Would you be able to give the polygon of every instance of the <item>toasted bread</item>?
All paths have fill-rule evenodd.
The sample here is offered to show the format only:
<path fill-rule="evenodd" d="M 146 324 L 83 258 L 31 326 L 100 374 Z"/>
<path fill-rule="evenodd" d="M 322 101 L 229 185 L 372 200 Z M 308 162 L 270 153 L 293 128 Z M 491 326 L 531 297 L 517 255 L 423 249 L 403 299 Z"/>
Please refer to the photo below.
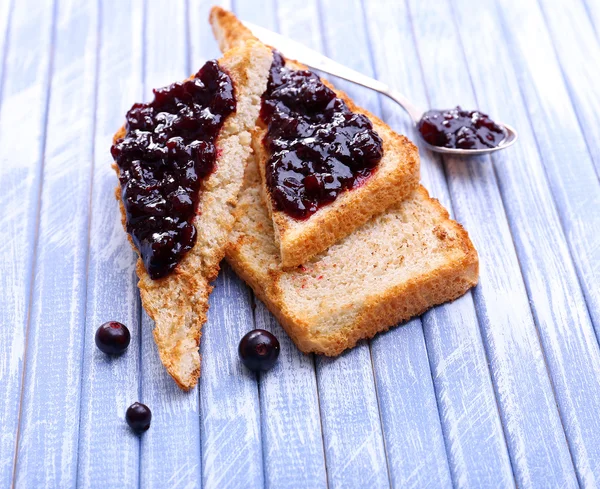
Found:
<path fill-rule="evenodd" d="M 266 132 L 266 127 L 260 119 L 256 130 L 253 134 L 253 147 L 257 157 L 265 191 L 263 195 L 274 225 L 276 241 L 280 250 L 281 262 L 284 268 L 293 267 L 306 262 L 312 257 L 351 233 L 374 216 L 380 214 L 392 205 L 406 198 L 418 186 L 419 176 L 419 158 L 417 148 L 405 137 L 397 134 L 382 121 L 367 111 L 356 106 L 346 94 L 336 89 L 328 82 L 324 81 L 347 105 L 352 112 L 363 114 L 369 118 L 375 130 L 383 140 L 383 156 L 376 170 L 361 186 L 339 194 L 335 201 L 319 209 L 306 220 L 298 220 L 274 208 L 270 195 L 266 188 L 265 170 L 269 156 L 262 142 Z M 232 13 L 214 6 L 209 18 L 221 50 L 225 50 L 255 38 L 252 34 Z M 304 70 L 308 68 L 295 61 L 287 60 L 285 65 L 293 69 Z"/>
<path fill-rule="evenodd" d="M 216 278 L 234 220 L 233 212 L 244 177 L 244 173 L 251 151 L 251 131 L 254 127 L 260 106 L 260 98 L 266 87 L 269 68 L 272 62 L 272 52 L 259 43 L 251 42 L 237 46 L 226 53 L 217 63 L 230 75 L 234 85 L 237 108 L 225 121 L 216 141 L 217 157 L 215 169 L 202 184 L 198 209 L 194 222 L 198 236 L 193 247 L 178 264 L 172 273 L 161 279 L 151 280 L 140 257 L 137 263 L 138 284 L 144 309 L 155 322 L 154 335 L 161 361 L 181 389 L 188 390 L 196 385 L 200 372 L 200 358 L 198 350 L 201 326 L 205 322 L 208 308 L 208 296 L 212 289 L 210 282 Z M 117 186 L 116 195 L 120 203 L 123 226 L 126 222 L 125 210 L 121 197 L 121 188 Z M 125 129 L 121 128 L 114 137 L 115 141 L 125 135 Z"/>
<path fill-rule="evenodd" d="M 236 210 L 237 220 L 233 230 L 226 258 L 238 275 L 243 278 L 276 317 L 301 351 L 318 353 L 332 356 L 354 346 L 359 339 L 369 338 L 436 305 L 459 297 L 476 284 L 478 279 L 478 256 L 465 230 L 448 216 L 447 211 L 420 186 L 406 200 L 395 204 L 384 213 L 373 218 L 354 232 L 305 264 L 293 270 L 282 270 L 272 222 L 262 201 L 262 189 L 256 163 L 251 163 L 247 169 L 245 185 Z"/>

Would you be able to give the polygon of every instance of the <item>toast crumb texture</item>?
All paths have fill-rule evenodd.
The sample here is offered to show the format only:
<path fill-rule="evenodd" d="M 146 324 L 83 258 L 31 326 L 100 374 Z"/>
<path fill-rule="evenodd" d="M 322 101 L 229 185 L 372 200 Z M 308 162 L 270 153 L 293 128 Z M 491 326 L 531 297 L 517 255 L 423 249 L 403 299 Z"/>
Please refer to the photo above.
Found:
<path fill-rule="evenodd" d="M 187 253 L 172 273 L 163 279 L 153 280 L 149 277 L 140 258 L 137 263 L 138 284 L 144 309 L 155 322 L 154 337 L 162 363 L 181 389 L 188 390 L 196 386 L 200 371 L 200 356 L 198 350 L 201 327 L 206 321 L 208 306 L 208 297 L 212 289 L 210 283 L 216 278 L 234 220 L 233 213 L 244 178 L 245 169 L 251 153 L 251 131 L 254 127 L 260 106 L 260 98 L 265 89 L 272 58 L 271 51 L 258 42 L 248 42 L 228 51 L 218 62 L 233 80 L 237 104 L 236 112 L 228 117 L 216 141 L 218 153 L 215 170 L 203 183 L 198 211 L 194 222 L 197 232 L 197 240 L 192 250 Z M 119 185 L 115 192 L 120 205 L 123 225 L 125 226 L 125 211 L 121 197 L 121 190 Z M 114 137 L 115 141 L 125 135 L 125 129 L 121 128 Z"/>
<path fill-rule="evenodd" d="M 435 305 L 454 300 L 476 284 L 478 276 L 478 256 L 465 230 L 448 216 L 447 211 L 420 186 L 405 201 L 395 204 L 384 213 L 373 218 L 353 233 L 295 270 L 282 270 L 271 220 L 262 202 L 262 189 L 256 163 L 251 163 L 247 168 L 246 183 L 236 210 L 237 220 L 227 252 L 227 259 L 234 269 L 250 286 L 276 317 L 301 351 L 335 356 L 359 342 L 423 312 Z"/>
<path fill-rule="evenodd" d="M 269 156 L 265 150 L 262 141 L 266 133 L 266 129 L 259 119 L 257 130 L 253 134 L 253 147 L 257 157 L 265 192 L 265 201 L 274 224 L 275 238 L 280 250 L 281 261 L 284 268 L 291 268 L 306 262 L 312 257 L 328 248 L 341 239 L 347 236 L 374 216 L 381 213 L 395 203 L 405 199 L 418 186 L 420 165 L 417 147 L 405 137 L 397 134 L 385 123 L 369 112 L 355 105 L 346 94 L 336 89 L 327 81 L 323 80 L 328 87 L 335 91 L 337 96 L 343 100 L 353 112 L 366 115 L 371 121 L 375 130 L 383 140 L 384 155 L 377 169 L 365 183 L 359 187 L 343 193 L 332 203 L 320 209 L 306 220 L 297 220 L 280 211 L 274 209 L 265 184 L 265 170 Z M 212 7 L 210 21 L 221 50 L 226 49 L 255 38 L 249 30 L 231 13 L 219 7 Z M 288 59 L 287 65 L 295 69 L 304 70 L 308 67 Z"/>

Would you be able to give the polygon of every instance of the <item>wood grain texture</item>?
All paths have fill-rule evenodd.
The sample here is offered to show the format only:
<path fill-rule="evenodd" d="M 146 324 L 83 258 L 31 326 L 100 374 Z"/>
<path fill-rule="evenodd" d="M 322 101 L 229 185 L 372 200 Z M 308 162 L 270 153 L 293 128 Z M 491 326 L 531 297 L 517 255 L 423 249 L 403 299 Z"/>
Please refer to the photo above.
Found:
<path fill-rule="evenodd" d="M 569 95 L 568 79 L 563 78 L 560 65 L 552 45 L 552 37 L 544 20 L 539 4 L 535 1 L 517 2 L 500 3 L 501 10 L 499 18 L 504 20 L 504 29 L 510 33 L 507 37 L 517 72 L 518 79 L 530 119 L 534 122 L 532 126 L 571 251 L 592 320 L 595 326 L 596 336 L 600 338 L 600 238 L 600 184 L 592 161 L 600 158 L 589 153 L 599 149 L 592 144 L 588 146 Z M 585 49 L 593 54 L 598 48 L 588 44 Z M 587 123 L 581 118 L 582 125 Z M 579 46 L 571 48 L 577 51 Z M 525 22 L 529 28 L 524 29 Z"/>
<path fill-rule="evenodd" d="M 261 416 L 259 397 L 256 375 L 245 368 L 238 358 L 237 347 L 243 335 L 254 328 L 250 291 L 224 262 L 210 299 L 209 319 L 205 327 L 200 349 L 202 357 L 202 373 L 199 384 L 201 408 L 202 462 L 202 479 L 204 488 L 233 488 L 262 487 L 264 483 L 260 420 Z"/>
<path fill-rule="evenodd" d="M 445 446 L 425 343 L 421 321 L 416 319 L 403 326 L 376 337 L 371 344 L 371 353 L 385 443 L 389 473 L 392 485 L 410 487 L 430 486 L 435 487 L 452 487 L 451 476 L 447 461 Z M 360 1 L 347 2 L 347 13 L 341 20 L 338 16 L 338 6 L 335 1 L 323 0 L 321 4 L 322 25 L 337 26 L 323 31 L 327 54 L 344 64 L 368 75 L 373 75 L 373 67 L 365 23 Z M 352 84 L 336 81 L 337 85 L 349 93 L 356 102 L 377 115 L 381 112 L 378 98 L 374 92 L 358 88 Z"/>
<path fill-rule="evenodd" d="M 0 289 L 4 291 L 0 309 L 0 388 L 3 394 L 0 410 L 2 425 L 0 440 L 0 486 L 7 487 L 13 482 L 14 455 L 19 419 L 23 363 L 29 316 L 35 244 L 37 233 L 41 180 L 44 152 L 48 95 L 48 81 L 51 62 L 53 14 L 53 5 L 49 2 L 15 2 L 6 39 L 8 49 L 3 60 L 3 76 L 0 111 L 0 194 L 2 198 L 2 210 L 0 217 Z M 5 6 L 1 11 L 8 12 Z"/>
<path fill-rule="evenodd" d="M 281 347 L 279 361 L 271 371 L 259 375 L 259 386 L 264 467 L 265 487 L 269 488 L 290 487 L 309 487 L 313 488 L 326 487 L 327 479 L 315 368 L 313 355 L 305 355 L 300 352 L 275 319 L 261 302 L 255 299 L 254 319 L 256 327 L 273 332 L 279 340 Z M 277 8 L 274 0 L 266 0 L 261 2 L 239 2 L 234 6 L 237 17 L 277 31 Z"/>
<path fill-rule="evenodd" d="M 471 58 L 475 53 L 473 40 L 486 33 L 485 44 L 477 46 L 494 55 L 495 62 L 472 63 L 471 78 L 479 98 L 488 101 L 490 110 L 502 120 L 511 118 L 520 129 L 521 144 L 514 148 L 514 156 L 510 158 L 501 153 L 493 157 L 503 198 L 537 326 L 544 350 L 559 409 L 580 483 L 586 487 L 593 487 L 600 483 L 600 442 L 597 435 L 600 430 L 600 422 L 596 415 L 600 408 L 600 394 L 596 388 L 600 383 L 600 352 L 564 234 L 531 126 L 538 126 L 536 117 L 529 125 L 528 115 L 523 103 L 517 103 L 508 111 L 507 105 L 519 91 L 519 81 L 510 66 L 513 55 L 505 48 L 506 42 L 497 23 L 492 1 L 482 1 L 486 8 L 474 14 L 468 12 L 467 2 L 454 2 L 458 23 L 465 26 L 462 36 L 466 57 Z M 503 65 L 504 80 L 500 87 L 490 82 L 498 61 Z M 600 206 L 586 203 L 587 212 L 600 218 Z M 566 197 L 573 208 L 580 202 L 580 196 Z M 554 146 L 557 157 L 572 157 L 571 152 L 560 154 L 560 146 Z M 534 17 L 535 10 L 521 13 L 531 21 Z M 598 198 L 598 184 L 593 191 Z M 584 167 L 580 177 L 585 177 Z"/>
<path fill-rule="evenodd" d="M 389 485 L 389 478 L 378 408 L 369 344 L 362 341 L 356 348 L 336 359 L 316 357 L 316 369 L 329 487 L 385 487 Z M 323 41 L 319 9 L 316 1 L 278 2 L 278 23 L 282 33 L 309 46 L 320 50 L 328 54 Z"/>
<path fill-rule="evenodd" d="M 600 74 L 600 6 L 591 0 L 481 0 L 434 1 L 276 0 L 218 2 L 245 19 L 284 33 L 402 91 L 422 107 L 476 106 L 517 127 L 521 136 L 515 147 L 492 158 L 443 159 L 421 149 L 423 183 L 467 228 L 481 256 L 481 283 L 473 293 L 437 308 L 335 359 L 302 355 L 266 309 L 227 266 L 218 277 L 201 343 L 202 373 L 198 389 L 186 395 L 177 388 L 160 364 L 151 333 L 153 324 L 140 308 L 134 255 L 121 226 L 110 154 L 111 139 L 133 102 L 151 99 L 151 89 L 183 78 L 220 55 L 207 23 L 210 0 L 101 0 L 0 0 L 0 327 L 0 387 L 4 395 L 0 415 L 0 487 L 81 487 L 85 488 L 220 487 L 596 487 L 600 485 L 600 350 L 598 343 L 600 320 L 600 155 L 597 80 Z M 281 357 L 273 370 L 257 376 L 243 367 L 236 352 L 241 336 L 257 326 L 275 332 L 281 343 Z M 352 84 L 335 81 L 360 104 L 381 115 L 395 129 L 415 140 L 415 129 L 398 106 Z M 93 343 L 97 326 L 111 319 L 128 324 L 133 338 L 127 353 L 115 358 L 102 354 Z M 126 408 L 139 399 L 153 409 L 153 426 L 140 440 L 123 421 Z"/>
<path fill-rule="evenodd" d="M 596 88 L 598 78 L 600 74 L 600 42 L 594 27 L 598 28 L 589 17 L 583 1 L 571 2 L 567 0 L 558 0 L 554 1 L 538 0 L 541 7 L 550 32 L 553 46 L 560 61 L 563 76 L 565 80 L 582 130 L 595 165 L 597 175 L 600 177 L 600 118 L 599 114 L 600 100 L 600 94 Z M 592 13 L 596 14 L 599 8 L 591 8 Z M 594 15 L 593 20 L 598 21 L 598 16 Z"/>
<path fill-rule="evenodd" d="M 200 445 L 199 393 L 195 390 L 187 393 L 180 390 L 167 373 L 160 360 L 152 333 L 154 322 L 143 312 L 141 334 L 141 401 L 148 405 L 153 413 L 152 428 L 141 438 L 140 453 L 140 487 L 148 488 L 177 487 L 193 488 L 202 487 Z M 144 71 L 144 101 L 153 100 L 152 89 L 159 88 L 185 79 L 200 67 L 189 67 L 186 5 L 185 1 L 169 2 L 146 0 L 144 43 L 145 60 Z"/>
<path fill-rule="evenodd" d="M 81 329 L 85 319 L 88 229 L 95 107 L 97 34 L 97 5 L 93 3 L 70 4 L 60 0 L 57 5 L 53 68 L 50 84 L 50 101 L 48 110 L 38 240 L 28 338 L 15 481 L 15 487 L 72 487 L 76 483 L 83 334 Z M 69 128 L 69 139 L 65 140 L 65 128 Z"/>
<path fill-rule="evenodd" d="M 509 487 L 513 485 L 513 476 L 478 324 L 471 293 L 454 302 L 435 308 L 422 317 L 423 326 L 429 359 L 453 482 L 456 487 Z M 403 90 L 418 106 L 427 107 L 427 100 L 420 72 L 419 61 L 414 45 L 413 35 L 408 22 L 409 13 L 405 4 L 401 2 L 365 2 L 365 12 L 377 78 Z M 429 190 L 452 214 L 452 203 L 445 178 L 445 171 L 440 159 L 427 150 L 420 149 L 422 180 Z M 414 141 L 418 141 L 418 136 L 407 115 L 395 103 L 382 98 L 383 118 L 401 134 L 406 134 Z M 411 425 L 415 412 L 399 417 L 399 421 Z M 397 63 L 390 60 L 390 48 L 403 47 L 393 58 Z M 404 397 L 396 397 L 390 401 L 402 406 Z M 386 29 L 391 20 L 398 29 Z M 389 432 L 398 434 L 398 430 L 386 430 L 386 437 L 390 437 Z M 384 344 L 385 338 L 375 340 Z M 391 449 L 388 442 L 388 458 Z M 391 331 L 388 335 L 400 334 Z M 390 351 L 390 355 L 399 356 Z"/>
<path fill-rule="evenodd" d="M 505 205 L 526 281 L 533 300 L 542 300 L 547 290 L 534 289 L 534 277 L 528 263 L 534 264 L 534 251 L 524 241 L 527 235 L 533 238 L 553 243 L 554 252 L 564 252 L 564 240 L 543 176 L 535 173 L 529 164 L 529 174 L 518 173 L 535 155 L 521 153 L 523 145 L 518 145 L 497 158 L 496 170 L 520 185 L 519 198 L 515 198 L 516 187 L 501 200 L 492 167 L 484 158 L 470 162 L 448 158 L 446 162 L 457 215 L 466 223 L 480 252 L 481 262 L 481 282 L 475 293 L 476 303 L 498 395 L 517 483 L 523 487 L 549 484 L 576 485 L 571 459 L 564 438 L 536 329 L 531 316 L 524 285 L 521 281 L 519 264 L 514 253 L 508 227 L 503 216 Z M 444 107 L 461 98 L 465 106 L 478 106 L 470 89 L 471 80 L 483 92 L 481 99 L 487 101 L 481 107 L 484 111 L 491 110 L 499 119 L 514 119 L 518 105 L 506 111 L 509 91 L 503 90 L 510 85 L 509 66 L 497 71 L 494 59 L 479 56 L 481 49 L 493 51 L 496 45 L 468 35 L 466 26 L 475 29 L 467 14 L 467 4 L 462 4 L 455 23 L 463 27 L 457 30 L 449 21 L 453 16 L 448 4 L 441 3 L 424 5 L 411 2 L 413 26 L 432 105 Z M 547 274 L 555 280 L 561 280 L 560 269 L 550 267 L 553 263 L 548 259 Z M 484 15 L 478 19 L 480 28 L 493 31 L 494 25 Z M 542 324 L 538 315 L 540 333 L 554 328 L 550 320 Z M 465 47 L 469 68 L 462 63 L 466 56 L 461 52 L 460 39 Z M 562 284 L 577 292 L 576 281 Z M 552 466 L 552 471 L 538 469 L 543 465 Z M 509 184 L 501 179 L 501 191 Z M 561 292 L 559 287 L 553 291 L 558 298 Z M 568 267 L 570 260 L 567 252 L 565 259 Z M 510 164 L 511 172 L 502 173 Z"/>
<path fill-rule="evenodd" d="M 100 2 L 100 46 L 97 106 L 94 142 L 94 169 L 91 192 L 91 213 L 87 297 L 80 422 L 78 473 L 77 486 L 84 488 L 135 488 L 139 486 L 139 439 L 129 429 L 123 419 L 128 406 L 139 399 L 140 307 L 135 274 L 135 255 L 124 233 L 114 191 L 117 180 L 111 167 L 112 159 L 109 151 L 114 133 L 123 122 L 124 115 L 134 100 L 140 100 L 142 95 L 142 39 L 143 5 L 141 0 Z M 94 334 L 99 325 L 110 320 L 120 321 L 129 327 L 133 338 L 127 352 L 119 357 L 111 358 L 99 351 L 94 342 Z"/>

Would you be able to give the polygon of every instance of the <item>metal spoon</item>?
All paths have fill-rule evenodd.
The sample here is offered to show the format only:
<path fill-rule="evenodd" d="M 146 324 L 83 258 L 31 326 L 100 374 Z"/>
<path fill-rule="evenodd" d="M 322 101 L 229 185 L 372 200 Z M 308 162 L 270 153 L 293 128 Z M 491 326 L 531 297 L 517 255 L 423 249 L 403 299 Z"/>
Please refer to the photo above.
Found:
<path fill-rule="evenodd" d="M 334 61 L 319 53 L 299 43 L 274 32 L 247 22 L 243 23 L 251 32 L 264 43 L 276 49 L 287 58 L 296 60 L 312 68 L 358 84 L 382 93 L 397 103 L 408 113 L 416 127 L 425 112 L 418 108 L 403 95 L 381 82 L 360 73 Z M 431 145 L 424 140 L 418 130 L 417 131 L 424 146 L 433 151 L 446 154 L 475 156 L 486 154 L 505 149 L 514 144 L 518 137 L 516 130 L 507 124 L 496 122 L 503 130 L 505 136 L 498 146 L 490 148 L 476 149 L 467 149 L 449 148 Z"/>

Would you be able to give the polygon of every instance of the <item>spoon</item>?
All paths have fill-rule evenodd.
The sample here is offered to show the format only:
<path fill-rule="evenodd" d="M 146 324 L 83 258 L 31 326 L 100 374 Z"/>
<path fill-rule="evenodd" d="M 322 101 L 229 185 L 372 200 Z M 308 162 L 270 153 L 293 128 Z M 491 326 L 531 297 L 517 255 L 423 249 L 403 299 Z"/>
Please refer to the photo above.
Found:
<path fill-rule="evenodd" d="M 433 145 L 424 140 L 417 127 L 425 112 L 414 105 L 407 97 L 383 83 L 349 68 L 299 43 L 267 29 L 248 22 L 243 22 L 246 27 L 251 30 L 254 35 L 264 43 L 274 48 L 287 58 L 296 60 L 312 68 L 335 76 L 366 87 L 384 94 L 399 105 L 407 112 L 416 128 L 423 145 L 431 151 L 445 154 L 474 156 L 486 154 L 505 149 L 514 144 L 518 137 L 516 130 L 509 125 L 493 121 L 503 130 L 504 138 L 496 147 L 471 149 L 450 148 Z"/>

